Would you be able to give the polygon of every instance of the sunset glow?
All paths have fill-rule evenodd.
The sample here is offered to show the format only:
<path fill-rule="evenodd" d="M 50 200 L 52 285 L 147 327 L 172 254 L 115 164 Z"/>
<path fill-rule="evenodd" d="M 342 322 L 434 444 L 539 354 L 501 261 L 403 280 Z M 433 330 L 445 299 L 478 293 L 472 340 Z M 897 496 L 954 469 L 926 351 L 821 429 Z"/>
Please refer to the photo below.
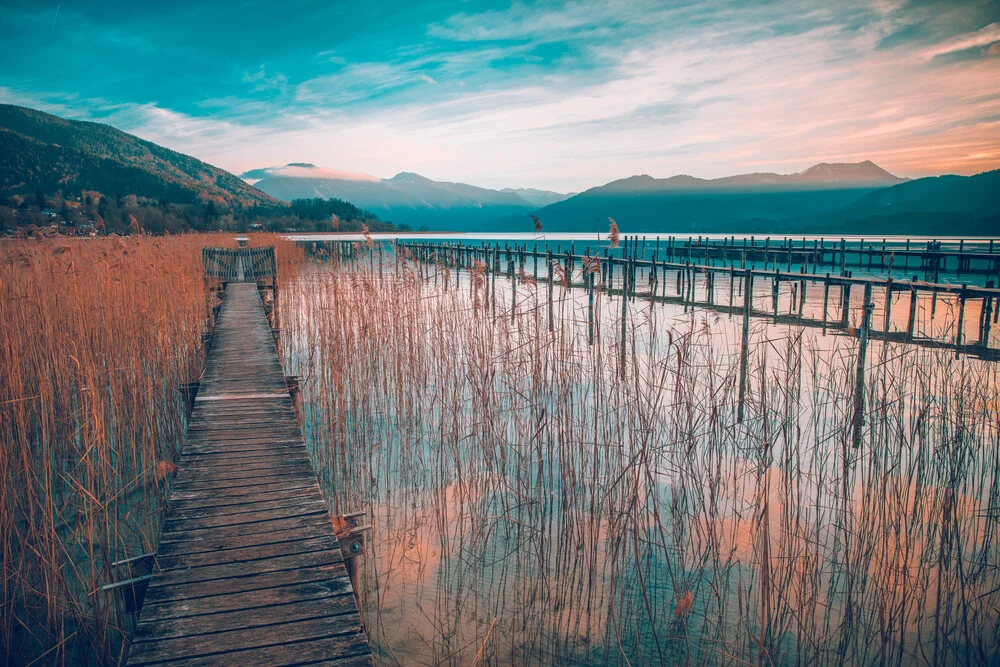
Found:
<path fill-rule="evenodd" d="M 736 2 L 680 6 L 646 2 L 481 3 L 372 6 L 368 3 L 252 4 L 235 13 L 227 3 L 169 3 L 154 7 L 94 7 L 84 2 L 43 4 L 14 1 L 0 15 L 7 46 L 1 57 L 0 101 L 39 108 L 71 118 L 99 120 L 234 171 L 302 161 L 338 170 L 386 177 L 403 170 L 491 187 L 524 186 L 579 190 L 633 174 L 719 176 L 750 171 L 795 172 L 819 161 L 872 161 L 901 176 L 979 172 L 1000 167 L 1000 11 L 993 2 L 921 3 L 887 1 L 854 3 L 780 2 L 751 6 Z M 42 40 L 47 49 L 28 62 L 17 54 Z"/>

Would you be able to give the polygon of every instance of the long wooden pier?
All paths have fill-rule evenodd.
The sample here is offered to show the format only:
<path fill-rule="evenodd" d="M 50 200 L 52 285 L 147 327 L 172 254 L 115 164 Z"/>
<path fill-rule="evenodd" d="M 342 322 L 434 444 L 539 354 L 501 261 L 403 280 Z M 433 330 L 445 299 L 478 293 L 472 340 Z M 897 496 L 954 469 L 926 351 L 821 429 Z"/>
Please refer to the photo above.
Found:
<path fill-rule="evenodd" d="M 174 664 L 266 665 L 303 664 L 370 665 L 371 654 L 344 559 L 301 435 L 270 327 L 255 282 L 228 284 L 193 409 L 149 586 L 127 662 L 131 665 Z"/>
<path fill-rule="evenodd" d="M 421 262 L 468 269 L 479 263 L 493 276 L 506 274 L 510 281 L 518 281 L 517 265 L 537 282 L 552 281 L 552 266 L 558 263 L 569 284 L 592 292 L 595 288 L 594 274 L 585 267 L 595 267 L 600 274 L 600 283 L 609 294 L 626 289 L 632 299 L 640 295 L 639 283 L 645 283 L 645 298 L 736 313 L 748 308 L 752 317 L 765 317 L 788 323 L 857 332 L 857 327 L 850 321 L 852 288 L 870 293 L 876 288 L 891 307 L 890 294 L 907 294 L 909 311 L 904 332 L 890 331 L 890 307 L 884 309 L 883 330 L 871 330 L 872 337 L 897 340 L 923 346 L 953 348 L 958 353 L 971 354 L 993 360 L 1000 358 L 1000 351 L 989 347 L 991 332 L 1000 315 L 1000 290 L 988 279 L 985 287 L 883 277 L 823 274 L 739 267 L 735 261 L 727 265 L 698 264 L 660 260 L 655 254 L 649 259 L 641 259 L 638 252 L 639 240 L 632 236 L 613 255 L 606 249 L 603 256 L 574 254 L 573 250 L 558 252 L 520 245 L 476 245 L 410 242 L 398 244 L 412 257 Z M 922 294 L 935 301 L 940 297 L 952 298 L 960 308 L 955 338 L 950 342 L 918 337 L 915 328 L 916 306 Z M 773 305 L 770 311 L 732 303 L 736 288 L 769 282 Z M 801 316 L 809 286 L 822 290 L 824 306 L 821 319 L 811 320 Z M 967 301 L 976 301 L 978 337 L 970 341 L 963 336 Z M 798 307 L 789 313 L 779 312 L 779 285 L 791 285 L 792 299 Z M 725 306 L 715 298 L 716 282 L 729 282 L 729 304 Z M 705 300 L 695 300 L 695 283 L 701 277 L 704 281 Z M 348 243 L 338 249 L 353 256 L 353 246 Z M 676 284 L 677 298 L 668 294 L 667 285 Z"/>

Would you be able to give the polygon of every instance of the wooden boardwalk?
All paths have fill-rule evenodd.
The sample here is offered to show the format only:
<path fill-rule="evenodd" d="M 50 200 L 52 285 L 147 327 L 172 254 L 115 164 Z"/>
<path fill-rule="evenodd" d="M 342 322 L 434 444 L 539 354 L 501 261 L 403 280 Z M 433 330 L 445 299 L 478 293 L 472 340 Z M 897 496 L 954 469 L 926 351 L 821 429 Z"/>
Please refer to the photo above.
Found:
<path fill-rule="evenodd" d="M 234 665 L 323 664 L 350 665 L 371 664 L 371 654 L 341 552 L 304 443 L 255 283 L 230 283 L 227 289 L 189 425 L 188 435 L 172 490 L 168 514 L 156 555 L 156 563 L 129 656 L 129 665 L 167 664 Z"/>

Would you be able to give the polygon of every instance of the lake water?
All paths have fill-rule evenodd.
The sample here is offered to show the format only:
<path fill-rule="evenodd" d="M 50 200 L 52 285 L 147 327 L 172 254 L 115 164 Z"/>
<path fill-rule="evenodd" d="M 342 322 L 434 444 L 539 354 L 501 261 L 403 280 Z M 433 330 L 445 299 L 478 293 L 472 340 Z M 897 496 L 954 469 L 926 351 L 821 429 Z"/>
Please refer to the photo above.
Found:
<path fill-rule="evenodd" d="M 738 420 L 742 316 L 661 297 L 628 300 L 597 285 L 592 316 L 585 289 L 533 282 L 530 263 L 519 280 L 402 261 L 384 253 L 349 265 L 313 264 L 282 297 L 286 372 L 302 377 L 301 416 L 326 496 L 337 512 L 366 510 L 374 527 L 360 576 L 366 625 L 380 661 L 387 664 L 754 664 L 991 663 L 999 657 L 1000 574 L 996 508 L 1000 505 L 1000 383 L 997 364 L 929 345 L 954 337 L 958 304 L 944 298 L 918 303 L 919 345 L 873 341 L 868 349 L 860 447 L 853 446 L 859 340 L 848 332 L 774 323 L 771 317 L 751 318 L 744 419 Z M 822 314 L 821 289 L 801 300 L 784 284 L 778 298 L 780 313 Z M 772 307 L 770 286 L 759 286 L 753 297 L 760 310 Z M 899 329 L 908 308 L 893 307 L 889 326 Z M 716 285 L 715 304 L 729 305 L 727 283 Z M 884 322 L 884 299 L 876 292 L 875 322 Z M 857 297 L 847 320 L 856 324 L 860 315 Z"/>

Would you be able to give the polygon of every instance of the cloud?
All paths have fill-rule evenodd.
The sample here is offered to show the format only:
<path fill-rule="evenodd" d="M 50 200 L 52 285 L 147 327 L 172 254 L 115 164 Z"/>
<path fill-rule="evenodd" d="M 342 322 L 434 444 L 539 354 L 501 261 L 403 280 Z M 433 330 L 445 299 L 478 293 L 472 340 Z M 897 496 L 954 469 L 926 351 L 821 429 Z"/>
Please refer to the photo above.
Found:
<path fill-rule="evenodd" d="M 244 72 L 242 82 L 252 84 L 251 92 L 280 91 L 284 90 L 288 83 L 287 78 L 283 75 L 279 73 L 269 74 L 263 64 L 254 72 Z"/>
<path fill-rule="evenodd" d="M 612 0 L 539 5 L 515 2 L 506 9 L 433 16 L 423 24 L 362 23 L 354 38 L 320 39 L 301 48 L 255 54 L 248 62 L 222 60 L 211 76 L 190 72 L 174 86 L 150 86 L 144 96 L 120 85 L 69 95 L 39 92 L 37 80 L 14 86 L 0 74 L 0 96 L 69 116 L 101 119 L 237 172 L 264 165 L 301 161 L 387 176 L 400 171 L 420 171 L 432 177 L 500 187 L 522 185 L 577 190 L 634 173 L 720 175 L 749 170 L 798 171 L 817 161 L 871 159 L 906 176 L 952 171 L 968 173 L 999 165 L 1000 58 L 995 58 L 1000 26 L 978 3 L 933 5 L 896 1 L 822 3 L 812 0 L 782 0 L 750 6 L 734 1 L 692 5 Z M 188 55 L 172 51 L 163 68 L 177 67 Z M 116 25 L 107 34 L 141 38 Z M 411 12 L 431 12 L 413 4 Z"/>
<path fill-rule="evenodd" d="M 996 42 L 1000 42 L 1000 23 L 992 23 L 974 32 L 958 35 L 923 50 L 921 54 L 924 58 L 929 59 L 940 56 L 959 52 L 980 47 L 989 46 Z"/>

